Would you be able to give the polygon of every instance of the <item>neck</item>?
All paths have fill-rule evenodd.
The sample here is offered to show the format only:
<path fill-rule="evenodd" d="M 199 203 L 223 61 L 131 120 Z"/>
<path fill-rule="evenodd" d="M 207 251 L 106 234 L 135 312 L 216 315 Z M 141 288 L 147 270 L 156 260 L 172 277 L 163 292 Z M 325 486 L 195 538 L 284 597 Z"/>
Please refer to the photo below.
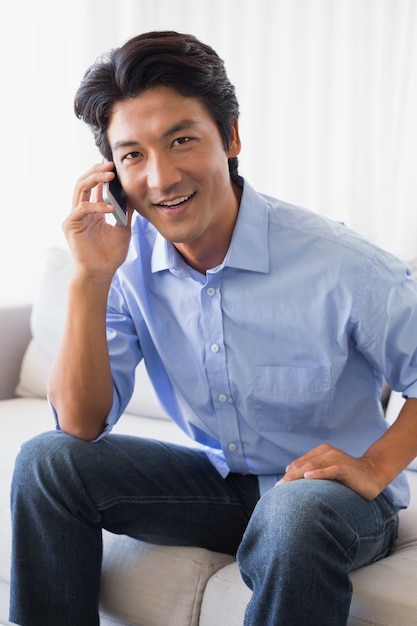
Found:
<path fill-rule="evenodd" d="M 228 245 L 225 249 L 222 248 L 217 251 L 212 249 L 208 252 L 207 250 L 196 251 L 190 252 L 188 246 L 181 244 L 174 244 L 178 251 L 182 256 L 188 265 L 202 274 L 206 274 L 207 271 L 221 264 L 225 257 L 228 249 Z"/>
<path fill-rule="evenodd" d="M 204 236 L 195 241 L 182 243 L 174 243 L 176 248 L 190 267 L 204 274 L 209 270 L 219 265 L 223 262 L 229 248 L 237 218 L 242 192 L 240 188 L 234 185 L 233 188 L 234 194 L 234 198 L 229 210 L 224 213 L 222 221 L 213 232 L 209 232 Z"/>

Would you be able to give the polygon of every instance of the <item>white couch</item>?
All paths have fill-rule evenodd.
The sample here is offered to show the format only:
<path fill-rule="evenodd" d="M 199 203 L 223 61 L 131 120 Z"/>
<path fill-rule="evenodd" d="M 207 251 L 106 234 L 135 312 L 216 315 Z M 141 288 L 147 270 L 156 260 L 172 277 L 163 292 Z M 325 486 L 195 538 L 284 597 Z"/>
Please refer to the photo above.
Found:
<path fill-rule="evenodd" d="M 236 563 L 230 556 L 194 548 L 159 547 L 145 544 L 124 536 L 114 536 L 105 531 L 101 607 L 101 623 L 105 626 L 127 625 L 150 626 L 242 626 L 245 607 L 251 594 L 241 580 Z M 8 608 L 10 553 L 9 489 L 14 461 L 21 443 L 39 432 L 53 428 L 52 416 L 45 397 L 45 381 L 61 330 L 66 297 L 66 287 L 71 270 L 71 261 L 66 250 L 53 249 L 48 252 L 37 298 L 32 307 L 0 308 L 0 479 L 2 487 L 0 493 L 0 620 L 7 618 Z M 411 508 L 400 512 L 400 536 L 394 553 L 382 561 L 353 572 L 351 576 L 354 590 L 349 625 L 410 626 L 417 624 L 417 470 L 408 472 L 412 493 Z M 137 375 L 148 391 L 137 398 L 135 393 L 126 412 L 116 427 L 117 431 L 192 444 L 163 413 L 155 397 L 144 368 L 140 365 Z M 388 409 L 402 401 L 392 394 Z"/>

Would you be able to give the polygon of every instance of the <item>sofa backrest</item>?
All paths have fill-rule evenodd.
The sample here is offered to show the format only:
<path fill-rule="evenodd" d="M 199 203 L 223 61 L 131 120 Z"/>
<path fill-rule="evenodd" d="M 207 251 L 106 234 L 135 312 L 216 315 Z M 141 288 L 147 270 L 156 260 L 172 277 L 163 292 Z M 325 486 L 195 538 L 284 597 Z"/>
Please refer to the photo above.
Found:
<path fill-rule="evenodd" d="M 73 270 L 73 262 L 69 251 L 59 248 L 51 248 L 46 251 L 44 266 L 31 314 L 30 325 L 32 337 L 23 356 L 18 385 L 16 389 L 16 395 L 20 397 L 46 397 L 47 389 L 47 378 L 58 349 L 60 338 L 63 330 L 67 301 L 68 284 Z M 157 398 L 145 368 L 143 361 L 136 370 L 136 378 L 135 391 L 125 412 L 148 417 L 168 419 Z M 29 339 L 29 330 L 25 346 Z"/>
<path fill-rule="evenodd" d="M 0 400 L 11 398 L 15 395 L 16 383 L 19 377 L 22 359 L 31 338 L 30 325 L 30 321 L 31 305 L 15 305 L 17 306 L 0 307 L 0 358 L 1 362 L 0 391 Z"/>

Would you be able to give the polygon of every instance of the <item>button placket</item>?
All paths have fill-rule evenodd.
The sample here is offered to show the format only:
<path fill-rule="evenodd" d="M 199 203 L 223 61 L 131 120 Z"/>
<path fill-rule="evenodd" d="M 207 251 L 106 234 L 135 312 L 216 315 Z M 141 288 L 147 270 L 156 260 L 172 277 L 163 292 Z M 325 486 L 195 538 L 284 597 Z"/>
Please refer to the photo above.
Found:
<path fill-rule="evenodd" d="M 248 470 L 243 456 L 239 437 L 238 416 L 232 398 L 229 383 L 227 364 L 223 333 L 223 324 L 221 304 L 221 291 L 216 284 L 220 279 L 219 274 L 211 276 L 211 284 L 201 289 L 202 309 L 201 316 L 204 341 L 206 346 L 206 369 L 216 415 L 219 438 L 228 464 L 231 470 L 244 473 Z"/>

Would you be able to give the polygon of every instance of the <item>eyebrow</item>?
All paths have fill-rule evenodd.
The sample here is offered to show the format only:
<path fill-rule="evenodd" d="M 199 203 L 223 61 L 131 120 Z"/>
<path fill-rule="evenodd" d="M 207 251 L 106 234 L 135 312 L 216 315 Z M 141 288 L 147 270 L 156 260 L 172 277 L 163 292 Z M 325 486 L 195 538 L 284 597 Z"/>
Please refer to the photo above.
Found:
<path fill-rule="evenodd" d="M 165 139 L 170 137 L 178 132 L 183 130 L 190 129 L 198 125 L 197 121 L 190 119 L 185 119 L 176 123 L 165 131 L 163 133 L 161 138 Z M 121 148 L 136 147 L 140 147 L 140 142 L 132 140 L 122 140 L 117 142 L 116 142 L 112 148 L 114 150 Z"/>

